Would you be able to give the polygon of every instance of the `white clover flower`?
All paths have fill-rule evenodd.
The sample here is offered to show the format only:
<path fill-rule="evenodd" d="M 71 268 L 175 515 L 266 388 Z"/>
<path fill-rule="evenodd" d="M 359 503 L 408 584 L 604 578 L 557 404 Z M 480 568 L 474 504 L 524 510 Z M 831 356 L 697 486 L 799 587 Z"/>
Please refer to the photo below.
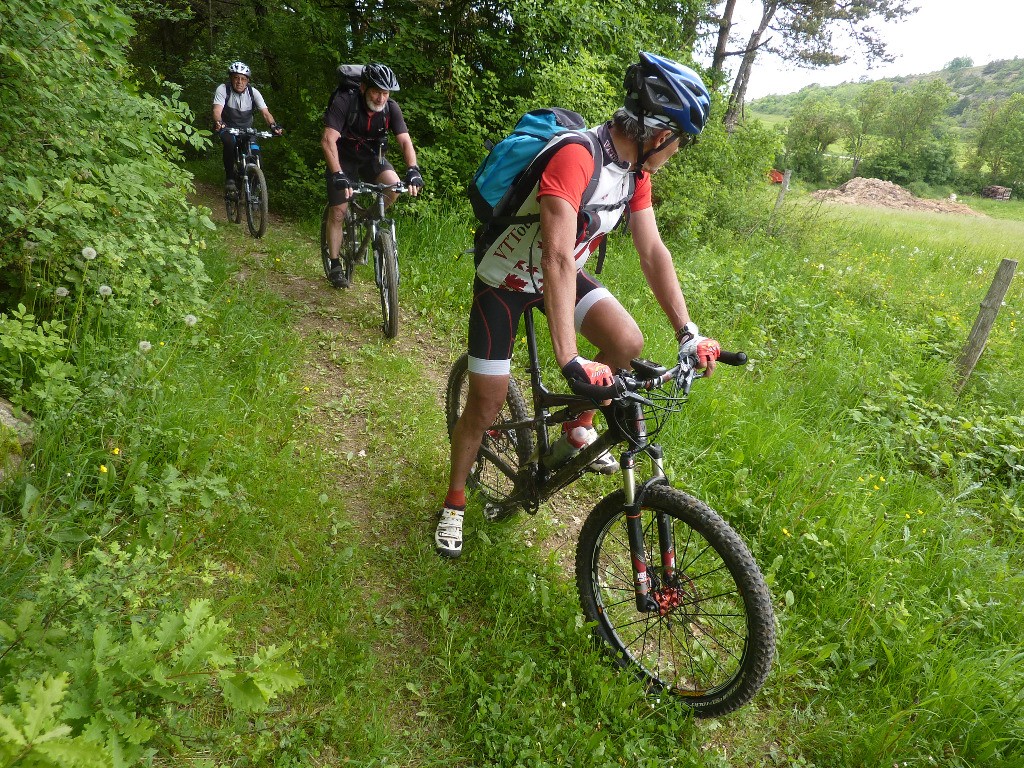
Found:
<path fill-rule="evenodd" d="M 152 344 L 149 342 L 144 340 L 139 342 L 138 347 L 139 351 L 143 353 L 148 353 L 152 348 Z"/>
<path fill-rule="evenodd" d="M 68 296 L 70 291 L 65 287 L 61 286 L 56 288 L 55 293 L 58 298 L 64 298 Z"/>
<path fill-rule="evenodd" d="M 113 291 L 111 287 L 107 285 L 101 285 L 98 290 L 100 296 L 104 297 L 108 297 L 112 295 Z"/>
<path fill-rule="evenodd" d="M 198 319 L 195 315 L 191 314 L 187 314 L 183 319 L 186 326 L 191 327 L 197 323 Z"/>
<path fill-rule="evenodd" d="M 84 259 L 88 260 L 92 260 L 96 258 L 97 254 L 96 250 L 89 246 L 87 246 L 82 249 L 81 254 Z"/>

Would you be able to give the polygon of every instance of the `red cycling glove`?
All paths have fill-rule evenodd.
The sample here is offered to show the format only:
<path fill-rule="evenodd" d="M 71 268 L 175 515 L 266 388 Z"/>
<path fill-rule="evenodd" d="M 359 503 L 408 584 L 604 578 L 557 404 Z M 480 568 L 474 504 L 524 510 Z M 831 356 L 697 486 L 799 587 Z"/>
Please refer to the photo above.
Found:
<path fill-rule="evenodd" d="M 570 382 L 575 381 L 601 386 L 608 386 L 614 383 L 611 369 L 607 365 L 589 360 L 577 355 L 561 368 L 564 377 Z"/>
<path fill-rule="evenodd" d="M 677 339 L 679 343 L 679 359 L 692 354 L 697 357 L 701 368 L 706 368 L 710 362 L 718 360 L 721 350 L 719 343 L 714 339 L 701 336 L 696 325 L 689 321 L 677 333 Z"/>

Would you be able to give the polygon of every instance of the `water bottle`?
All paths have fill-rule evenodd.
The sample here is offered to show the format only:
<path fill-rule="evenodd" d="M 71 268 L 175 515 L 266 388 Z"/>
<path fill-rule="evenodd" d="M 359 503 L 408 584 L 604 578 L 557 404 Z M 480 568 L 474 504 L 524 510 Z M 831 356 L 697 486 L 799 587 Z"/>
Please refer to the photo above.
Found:
<path fill-rule="evenodd" d="M 550 469 L 560 466 L 568 461 L 579 452 L 586 443 L 586 431 L 584 427 L 578 426 L 568 432 L 564 432 L 552 445 L 548 453 L 543 459 L 544 465 Z"/>

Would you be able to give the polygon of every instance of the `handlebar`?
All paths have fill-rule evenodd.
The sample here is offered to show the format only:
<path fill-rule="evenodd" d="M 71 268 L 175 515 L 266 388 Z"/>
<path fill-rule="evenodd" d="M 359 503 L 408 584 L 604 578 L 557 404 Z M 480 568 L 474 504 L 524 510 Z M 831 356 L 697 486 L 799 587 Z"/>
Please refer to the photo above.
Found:
<path fill-rule="evenodd" d="M 278 137 L 278 135 L 268 131 L 262 131 L 251 128 L 240 129 L 234 128 L 224 128 L 222 131 L 235 136 L 243 135 L 252 137 L 265 138 L 271 138 Z"/>
<path fill-rule="evenodd" d="M 393 191 L 400 194 L 408 192 L 408 188 L 404 182 L 400 181 L 392 184 L 381 184 L 365 182 L 360 182 L 351 186 L 352 195 L 361 194 L 380 193 L 388 191 Z"/>
<path fill-rule="evenodd" d="M 575 381 L 568 382 L 570 389 L 576 394 L 598 401 L 621 399 L 629 393 L 653 390 L 675 379 L 686 394 L 700 369 L 700 363 L 695 355 L 689 355 L 670 369 L 665 370 L 655 364 L 641 360 L 633 361 L 634 372 L 620 370 L 615 374 L 613 384 L 604 386 Z M 718 361 L 731 366 L 744 366 L 748 358 L 744 352 L 723 351 L 719 355 Z"/>

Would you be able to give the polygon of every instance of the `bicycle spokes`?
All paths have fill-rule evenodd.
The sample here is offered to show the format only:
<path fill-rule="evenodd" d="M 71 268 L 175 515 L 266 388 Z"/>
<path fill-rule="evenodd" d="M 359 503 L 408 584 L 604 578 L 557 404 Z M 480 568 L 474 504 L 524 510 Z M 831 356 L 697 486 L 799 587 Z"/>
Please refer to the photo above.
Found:
<path fill-rule="evenodd" d="M 653 686 L 687 698 L 690 705 L 701 715 L 721 715 L 746 703 L 763 683 L 769 669 L 774 647 L 774 622 L 767 590 L 759 570 L 742 541 L 718 515 L 698 501 L 664 485 L 649 487 L 636 519 L 630 519 L 621 493 L 609 495 L 591 514 L 582 530 L 577 555 L 577 580 L 585 613 L 597 622 L 597 634 L 618 653 L 621 663 L 634 669 Z M 647 587 L 645 607 L 640 605 L 636 580 L 637 560 L 646 566 Z M 630 527 L 640 526 L 640 548 L 631 543 Z"/>

